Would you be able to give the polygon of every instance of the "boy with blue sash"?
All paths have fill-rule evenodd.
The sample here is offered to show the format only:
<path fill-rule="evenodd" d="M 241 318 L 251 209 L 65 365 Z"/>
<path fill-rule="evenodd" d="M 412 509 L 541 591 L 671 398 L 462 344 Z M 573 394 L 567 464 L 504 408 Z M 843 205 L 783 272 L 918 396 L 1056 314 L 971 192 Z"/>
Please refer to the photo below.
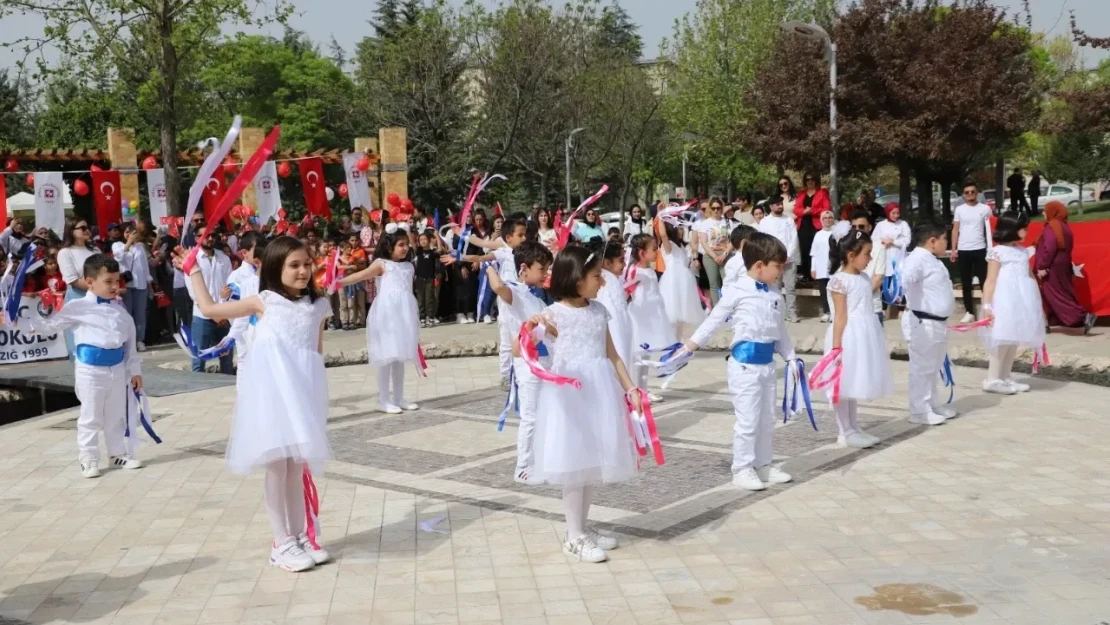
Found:
<path fill-rule="evenodd" d="M 787 249 L 775 236 L 755 231 L 745 242 L 741 254 L 748 271 L 722 292 L 722 298 L 684 347 L 691 352 L 706 344 L 725 321 L 734 326 L 727 372 L 729 390 L 736 417 L 734 432 L 732 473 L 734 486 L 753 491 L 764 490 L 767 484 L 779 484 L 791 481 L 791 476 L 771 464 L 773 459 L 774 410 L 776 386 L 776 372 L 773 358 L 776 352 L 792 363 L 797 358 L 783 318 L 783 297 L 775 285 L 787 260 Z"/>
<path fill-rule="evenodd" d="M 111 465 L 126 469 L 138 469 L 144 465 L 128 453 L 125 435 L 127 426 L 129 394 L 142 390 L 141 363 L 137 350 L 135 323 L 119 300 L 120 264 L 108 254 L 95 254 L 84 262 L 83 273 L 87 294 L 82 298 L 70 301 L 41 322 L 35 321 L 29 324 L 33 332 L 42 334 L 73 330 L 75 342 L 75 392 L 81 404 L 77 425 L 77 438 L 82 476 L 89 478 L 100 477 L 98 434 L 103 432 Z"/>

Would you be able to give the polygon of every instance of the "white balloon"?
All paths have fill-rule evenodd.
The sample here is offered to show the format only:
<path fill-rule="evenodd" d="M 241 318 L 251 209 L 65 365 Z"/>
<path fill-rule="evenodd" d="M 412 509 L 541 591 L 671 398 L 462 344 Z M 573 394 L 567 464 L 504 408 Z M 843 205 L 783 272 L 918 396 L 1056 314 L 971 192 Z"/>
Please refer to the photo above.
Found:
<path fill-rule="evenodd" d="M 325 191 L 326 197 L 329 202 L 333 200 L 335 196 L 335 193 L 332 188 L 328 187 L 325 187 Z"/>

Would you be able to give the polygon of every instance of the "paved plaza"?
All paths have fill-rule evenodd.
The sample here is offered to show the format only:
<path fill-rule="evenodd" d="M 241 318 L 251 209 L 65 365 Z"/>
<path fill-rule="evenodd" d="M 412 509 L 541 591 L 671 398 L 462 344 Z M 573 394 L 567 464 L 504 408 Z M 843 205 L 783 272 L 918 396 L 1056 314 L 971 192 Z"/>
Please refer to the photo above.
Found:
<path fill-rule="evenodd" d="M 512 421 L 498 434 L 495 423 L 504 403 L 493 357 L 433 360 L 429 379 L 407 376 L 408 396 L 421 399 L 422 410 L 397 416 L 378 413 L 374 372 L 365 366 L 330 368 L 330 435 L 336 459 L 319 479 L 323 539 L 335 561 L 299 576 L 268 567 L 269 526 L 262 505 L 260 474 L 240 478 L 225 471 L 223 457 L 234 399 L 233 386 L 152 399 L 155 427 L 166 443 L 141 449 L 148 468 L 85 480 L 78 473 L 71 410 L 0 428 L 0 623 L 117 623 L 130 625 L 212 623 L 352 624 L 499 623 L 504 625 L 723 623 L 750 625 L 886 623 L 964 623 L 1094 625 L 1110 620 L 1110 425 L 1104 417 L 1110 389 L 1045 379 L 1032 379 L 1033 392 L 1017 397 L 982 395 L 983 370 L 956 368 L 956 407 L 966 415 L 933 430 L 905 421 L 906 365 L 895 361 L 896 396 L 861 405 L 860 423 L 884 442 L 865 453 L 836 448 L 836 427 L 826 404 L 819 401 L 816 433 L 804 417 L 777 426 L 774 454 L 797 481 L 753 495 L 730 486 L 732 417 L 720 354 L 702 354 L 678 378 L 656 411 L 668 461 L 664 467 L 647 466 L 635 483 L 599 488 L 590 518 L 624 539 L 607 564 L 573 563 L 560 550 L 562 507 L 557 488 L 520 486 L 512 481 L 516 432 Z"/>

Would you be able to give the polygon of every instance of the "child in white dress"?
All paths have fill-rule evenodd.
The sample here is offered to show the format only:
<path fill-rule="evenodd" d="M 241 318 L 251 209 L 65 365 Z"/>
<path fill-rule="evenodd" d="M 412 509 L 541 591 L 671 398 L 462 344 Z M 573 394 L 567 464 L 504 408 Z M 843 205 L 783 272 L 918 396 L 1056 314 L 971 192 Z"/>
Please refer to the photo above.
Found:
<path fill-rule="evenodd" d="M 659 281 L 659 289 L 667 316 L 674 326 L 676 338 L 683 336 L 683 325 L 697 325 L 704 321 L 706 314 L 702 307 L 695 275 L 691 270 L 691 262 L 688 251 L 677 228 L 671 224 L 656 219 L 656 233 L 664 254 L 665 270 Z"/>
<path fill-rule="evenodd" d="M 377 368 L 380 411 L 390 414 L 399 414 L 404 410 L 417 410 L 419 406 L 403 397 L 405 363 L 411 363 L 420 368 L 419 323 L 418 305 L 413 290 L 414 266 L 408 260 L 409 240 L 403 231 L 390 230 L 388 226 L 381 236 L 372 262 L 367 268 L 349 275 L 338 281 L 341 287 L 375 278 L 376 296 L 367 316 L 366 326 L 368 350 L 368 365 Z"/>
<path fill-rule="evenodd" d="M 1021 246 L 1028 224 L 1027 215 L 1007 211 L 997 221 L 993 238 L 996 246 L 988 252 L 988 274 L 983 290 L 983 316 L 992 320 L 991 326 L 981 329 L 981 336 L 990 355 L 988 373 L 982 387 L 985 392 L 1008 395 L 1027 391 L 1031 388 L 1026 384 L 1017 382 L 1011 377 L 1012 369 L 1019 348 L 1042 349 L 1045 337 L 1045 318 L 1039 288 L 1031 272 L 1029 262 L 1034 249 Z"/>
<path fill-rule="evenodd" d="M 653 235 L 641 234 L 632 237 L 629 244 L 631 266 L 626 272 L 626 283 L 633 289 L 629 307 L 629 314 L 632 322 L 633 360 L 637 362 L 644 359 L 643 349 L 659 349 L 669 347 L 678 341 L 675 329 L 667 315 L 654 266 L 658 251 Z M 647 388 L 647 366 L 636 364 L 633 369 L 634 378 L 639 386 Z M 651 401 L 661 401 L 660 396 L 651 393 Z"/>
<path fill-rule="evenodd" d="M 330 555 L 307 535 L 303 474 L 306 465 L 317 475 L 322 475 L 326 461 L 331 457 L 326 428 L 328 405 L 327 381 L 322 353 L 323 328 L 332 313 L 328 299 L 317 294 L 313 278 L 313 265 L 305 245 L 294 237 L 280 236 L 268 244 L 263 254 L 258 295 L 224 303 L 214 303 L 205 287 L 199 267 L 194 267 L 189 278 L 193 282 L 197 305 L 206 318 L 231 319 L 254 316 L 258 318 L 248 361 L 240 363 L 235 414 L 226 456 L 228 467 L 233 473 L 248 474 L 255 466 L 265 466 L 264 500 L 273 533 L 270 565 L 297 573 L 327 561 Z"/>
<path fill-rule="evenodd" d="M 601 562 L 607 559 L 605 551 L 617 548 L 617 540 L 590 530 L 586 525 L 594 484 L 626 481 L 637 475 L 637 456 L 627 420 L 626 396 L 637 412 L 641 408 L 635 386 L 617 352 L 607 329 L 608 313 L 603 305 L 594 301 L 602 285 L 602 255 L 577 246 L 569 246 L 560 252 L 554 262 L 550 292 L 556 303 L 548 307 L 542 316 L 530 320 L 526 326 L 531 331 L 540 323 L 545 324 L 547 333 L 555 336 L 551 373 L 576 379 L 582 387 L 545 383 L 540 387 L 535 446 L 537 475 L 548 482 L 562 485 L 567 527 L 564 552 L 582 561 Z"/>
<path fill-rule="evenodd" d="M 629 373 L 634 371 L 632 358 L 634 351 L 632 333 L 632 323 L 629 311 L 629 297 L 621 277 L 625 270 L 624 247 L 620 242 L 607 241 L 595 244 L 590 250 L 600 253 L 603 257 L 602 266 L 603 285 L 596 299 L 603 304 L 609 314 L 608 330 L 619 355 Z"/>
<path fill-rule="evenodd" d="M 813 240 L 811 250 L 811 278 L 817 282 L 822 309 L 821 322 L 826 323 L 831 321 L 830 310 L 827 297 L 827 287 L 829 280 L 829 262 L 830 238 L 835 220 L 832 211 L 826 210 L 820 215 L 822 230 L 816 233 Z"/>
<path fill-rule="evenodd" d="M 871 259 L 870 254 L 872 246 L 870 237 L 862 230 L 851 229 L 833 245 L 830 255 L 830 269 L 835 272 L 829 283 L 828 289 L 833 322 L 827 331 L 825 341 L 825 354 L 837 348 L 842 348 L 842 372 L 839 403 L 833 404 L 839 431 L 838 444 L 855 448 L 868 448 L 878 443 L 879 439 L 859 430 L 857 422 L 858 401 L 872 399 L 891 394 L 893 390 L 888 351 L 881 323 L 872 310 L 872 280 L 864 271 Z"/>

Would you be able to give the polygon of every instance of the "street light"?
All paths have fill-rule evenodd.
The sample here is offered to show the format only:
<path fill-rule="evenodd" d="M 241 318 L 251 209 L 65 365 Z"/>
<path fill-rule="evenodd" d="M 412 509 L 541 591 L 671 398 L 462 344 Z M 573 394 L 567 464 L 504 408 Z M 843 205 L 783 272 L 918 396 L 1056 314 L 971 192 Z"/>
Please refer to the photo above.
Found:
<path fill-rule="evenodd" d="M 837 168 L 837 117 L 836 100 L 837 78 L 837 50 L 836 45 L 827 31 L 817 24 L 810 24 L 794 21 L 789 21 L 781 24 L 782 29 L 787 32 L 811 41 L 819 41 L 824 44 L 826 59 L 829 63 L 830 89 L 830 137 L 831 143 L 829 188 L 831 204 L 834 210 L 838 205 Z"/>
<path fill-rule="evenodd" d="M 573 142 L 575 135 L 586 129 L 579 127 L 570 132 L 566 139 L 565 144 L 566 174 L 566 209 L 569 215 L 571 203 L 571 163 L 570 152 L 574 145 Z"/>

